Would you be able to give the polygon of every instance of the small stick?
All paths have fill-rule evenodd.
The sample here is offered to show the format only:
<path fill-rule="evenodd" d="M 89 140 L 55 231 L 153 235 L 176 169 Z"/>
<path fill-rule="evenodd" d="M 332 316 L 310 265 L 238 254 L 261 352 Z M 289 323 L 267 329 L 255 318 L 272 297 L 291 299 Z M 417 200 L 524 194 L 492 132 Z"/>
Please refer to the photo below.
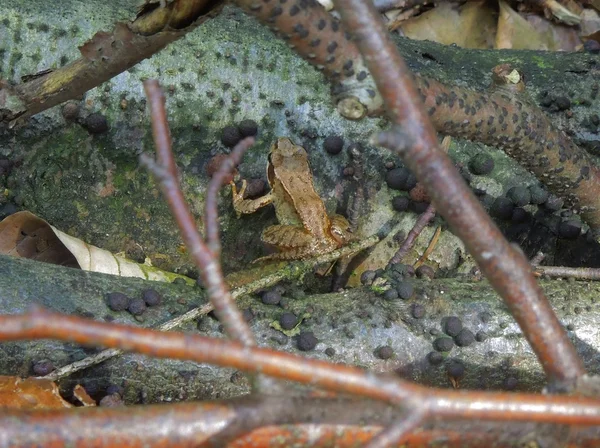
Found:
<path fill-rule="evenodd" d="M 438 226 L 428 246 L 420 258 L 414 263 L 413 267 L 416 269 L 424 263 L 435 248 L 439 239 L 441 232 L 441 226 Z"/>
<path fill-rule="evenodd" d="M 405 412 L 406 415 L 402 418 L 397 420 L 391 425 L 384 429 L 373 437 L 365 447 L 366 448 L 385 448 L 395 446 L 399 446 L 400 441 L 408 434 L 412 432 L 423 423 L 426 415 L 423 411 L 410 409 Z"/>
<path fill-rule="evenodd" d="M 543 252 L 539 251 L 538 251 L 535 256 L 531 259 L 530 263 L 533 267 L 537 267 L 538 265 L 542 263 L 542 262 L 545 258 L 545 254 Z"/>
<path fill-rule="evenodd" d="M 550 277 L 560 277 L 594 281 L 595 280 L 600 280 L 600 268 L 585 268 L 581 267 L 577 268 L 558 266 L 535 266 L 536 272 L 541 275 L 546 275 Z"/>

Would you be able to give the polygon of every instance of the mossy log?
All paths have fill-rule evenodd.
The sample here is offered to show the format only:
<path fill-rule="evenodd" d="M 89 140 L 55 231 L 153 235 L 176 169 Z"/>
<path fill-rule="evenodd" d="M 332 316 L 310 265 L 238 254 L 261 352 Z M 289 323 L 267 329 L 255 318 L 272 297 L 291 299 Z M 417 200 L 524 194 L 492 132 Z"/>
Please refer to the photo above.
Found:
<path fill-rule="evenodd" d="M 456 279 L 441 279 L 432 281 L 413 280 L 415 293 L 412 299 L 388 301 L 369 288 L 359 288 L 332 294 L 304 296 L 292 287 L 287 288 L 280 306 L 264 305 L 256 295 L 243 297 L 237 303 L 252 315 L 251 326 L 259 345 L 335 362 L 359 366 L 376 371 L 393 371 L 402 377 L 433 386 L 452 387 L 446 368 L 458 360 L 464 367 L 464 375 L 457 378 L 460 388 L 538 390 L 544 386 L 544 376 L 540 366 L 518 327 L 501 301 L 485 281 L 475 282 Z M 23 313 L 31 304 L 39 304 L 52 310 L 103 320 L 147 327 L 154 327 L 204 303 L 206 299 L 200 288 L 92 273 L 9 257 L 0 257 L 0 314 Z M 70 390 L 78 381 L 97 398 L 102 397 L 110 384 L 123 385 L 127 403 L 172 401 L 231 397 L 247 392 L 247 384 L 236 371 L 190 362 L 148 358 L 140 355 L 125 354 L 61 380 L 62 389 Z M 600 323 L 599 283 L 556 281 L 542 281 L 542 286 L 584 360 L 589 373 L 600 374 L 598 327 Z M 32 362 L 48 358 L 57 368 L 95 353 L 99 350 L 52 340 L 0 343 L 0 375 L 32 375 Z M 443 335 L 442 319 L 449 316 L 459 316 L 465 328 L 476 334 L 478 340 L 465 347 L 453 346 L 439 365 L 432 365 L 427 356 L 433 349 L 433 341 Z M 118 291 L 137 298 L 145 288 L 155 288 L 163 297 L 162 305 L 148 309 L 140 320 L 126 312 L 113 312 L 107 307 L 106 294 Z M 313 332 L 319 341 L 313 351 L 301 352 L 297 347 L 297 337 L 275 329 L 274 325 L 285 311 L 303 318 L 297 330 Z M 219 338 L 223 337 L 220 324 L 209 315 L 179 329 L 183 331 Z M 391 357 L 382 360 L 382 346 L 391 347 Z M 424 316 L 415 318 L 415 304 L 423 306 Z"/>
<path fill-rule="evenodd" d="M 169 47 L 76 100 L 80 118 L 69 122 L 61 113 L 60 106 L 37 115 L 20 128 L 0 130 L 0 157 L 17 162 L 7 179 L 0 179 L 4 192 L 0 199 L 36 213 L 61 230 L 112 252 L 122 252 L 140 262 L 149 257 L 155 266 L 194 276 L 194 268 L 180 248 L 181 242 L 168 210 L 148 173 L 137 165 L 140 151 L 154 151 L 141 82 L 154 76 L 166 87 L 168 112 L 184 189 L 200 227 L 207 177 L 204 168 L 213 154 L 227 151 L 219 139 L 223 127 L 249 118 L 259 122 L 258 144 L 247 154 L 239 170 L 245 178 L 264 178 L 266 153 L 276 137 L 286 135 L 307 148 L 319 192 L 329 211 L 344 211 L 359 188 L 363 190 L 363 205 L 354 205 L 361 235 L 369 235 L 393 228 L 401 220 L 404 232 L 411 227 L 415 216 L 401 217 L 389 205 L 395 193 L 385 184 L 385 163 L 395 159 L 390 153 L 368 145 L 371 134 L 387 125 L 384 119 L 372 118 L 353 123 L 340 117 L 333 106 L 327 81 L 257 22 L 230 5 L 217 18 L 211 19 Z M 474 51 L 402 39 L 396 40 L 411 68 L 442 81 L 484 89 L 489 84 L 492 67 L 507 62 L 523 71 L 530 95 L 539 102 L 542 91 L 569 99 L 569 110 L 547 110 L 554 123 L 591 151 L 598 151 L 600 136 L 592 118 L 600 108 L 597 92 L 598 59 L 597 55 L 512 51 Z M 0 32 L 0 71 L 2 78 L 18 84 L 22 76 L 57 67 L 79 57 L 77 48 L 99 30 L 111 30 L 115 23 L 135 16 L 135 5 L 127 1 L 77 3 L 64 1 L 59 9 L 49 7 L 47 1 L 13 2 L 3 8 Z M 260 232 L 275 219 L 269 210 L 236 220 L 226 193 L 221 209 L 224 242 L 223 261 L 225 271 L 235 271 L 261 254 Z M 497 164 L 491 176 L 474 176 L 471 185 L 497 197 L 515 185 L 537 185 L 537 180 L 502 152 L 480 144 L 455 140 L 449 154 L 459 163 L 465 164 L 475 153 L 488 152 Z M 506 229 L 512 239 L 522 243 L 529 254 L 544 248 L 549 261 L 577 263 L 594 256 L 592 250 L 571 256 L 557 238 L 552 220 L 530 235 L 531 226 Z M 360 180 L 341 175 L 343 168 L 354 163 L 346 151 L 334 157 L 322 150 L 323 138 L 335 134 L 362 145 L 364 171 Z M 467 258 L 454 237 L 448 232 L 446 243 L 457 250 L 433 253 L 436 265 L 454 269 Z M 107 118 L 109 131 L 92 135 L 86 130 L 87 117 L 97 111 Z"/>

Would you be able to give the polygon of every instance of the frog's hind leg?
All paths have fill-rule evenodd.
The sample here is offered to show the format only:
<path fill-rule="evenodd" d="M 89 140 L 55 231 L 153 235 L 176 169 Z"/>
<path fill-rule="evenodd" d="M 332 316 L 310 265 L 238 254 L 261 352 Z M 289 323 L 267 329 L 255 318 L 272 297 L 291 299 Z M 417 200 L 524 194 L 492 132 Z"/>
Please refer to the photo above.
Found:
<path fill-rule="evenodd" d="M 262 241 L 279 249 L 279 252 L 254 260 L 253 263 L 271 260 L 295 260 L 305 258 L 313 255 L 315 247 L 315 242 L 314 237 L 303 228 L 298 226 L 284 225 L 274 225 L 264 230 L 262 236 Z"/>
<path fill-rule="evenodd" d="M 284 251 L 286 250 L 310 246 L 314 242 L 314 237 L 303 228 L 299 226 L 283 225 L 273 225 L 264 230 L 261 238 L 263 242 L 277 247 Z"/>

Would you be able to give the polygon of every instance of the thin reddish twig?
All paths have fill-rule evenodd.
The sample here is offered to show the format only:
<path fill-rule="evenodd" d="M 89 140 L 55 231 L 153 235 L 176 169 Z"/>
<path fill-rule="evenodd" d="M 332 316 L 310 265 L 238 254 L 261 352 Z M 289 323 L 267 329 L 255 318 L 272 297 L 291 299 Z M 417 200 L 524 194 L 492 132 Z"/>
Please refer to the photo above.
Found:
<path fill-rule="evenodd" d="M 398 445 L 408 434 L 414 432 L 415 429 L 421 426 L 426 416 L 418 410 L 410 410 L 408 415 L 394 422 L 371 439 L 365 448 L 385 448 Z"/>
<path fill-rule="evenodd" d="M 229 156 L 224 159 L 218 169 L 213 175 L 207 189 L 206 198 L 205 211 L 204 215 L 207 246 L 211 250 L 215 257 L 219 257 L 221 248 L 217 206 L 218 202 L 218 194 L 225 180 L 240 162 L 245 151 L 253 145 L 255 140 L 254 137 L 247 137 L 236 144 Z"/>
<path fill-rule="evenodd" d="M 569 425 L 600 425 L 600 400 L 577 396 L 529 394 L 516 394 L 497 392 L 461 391 L 429 388 L 387 375 L 379 375 L 354 367 L 338 365 L 263 348 L 245 346 L 236 341 L 210 338 L 192 334 L 172 332 L 162 332 L 111 323 L 107 323 L 35 309 L 26 315 L 0 316 L 0 340 L 56 339 L 87 345 L 98 345 L 117 348 L 161 358 L 182 359 L 234 368 L 303 383 L 333 391 L 353 394 L 420 411 L 426 414 L 428 418 L 465 419 L 496 421 L 551 423 Z"/>
<path fill-rule="evenodd" d="M 219 260 L 211 251 L 204 242 L 197 229 L 195 221 L 188 207 L 179 185 L 177 168 L 171 146 L 170 133 L 165 110 L 165 99 L 158 82 L 154 80 L 146 80 L 144 86 L 151 111 L 152 126 L 157 155 L 157 163 L 144 153 L 141 157 L 141 161 L 151 170 L 158 180 L 166 200 L 179 227 L 183 239 L 195 264 L 198 268 L 209 298 L 214 307 L 217 317 L 224 326 L 226 332 L 231 338 L 239 341 L 248 346 L 256 345 L 254 337 L 225 284 Z"/>
<path fill-rule="evenodd" d="M 431 203 L 425 211 L 420 215 L 400 247 L 391 259 L 389 263 L 393 264 L 400 263 L 412 248 L 421 232 L 435 216 L 436 212 L 435 208 Z"/>
<path fill-rule="evenodd" d="M 411 74 L 390 37 L 372 3 L 359 0 L 334 0 L 335 8 L 340 12 L 345 29 L 352 33 L 383 99 L 388 116 L 398 128 L 379 137 L 379 143 L 398 152 L 426 189 L 435 207 L 448 222 L 473 256 L 490 283 L 505 301 L 544 368 L 551 390 L 563 390 L 572 388 L 577 378 L 585 373 L 582 362 L 535 279 L 528 261 L 508 243 L 469 189 L 446 154 L 439 149 L 435 131 L 424 108 Z"/>

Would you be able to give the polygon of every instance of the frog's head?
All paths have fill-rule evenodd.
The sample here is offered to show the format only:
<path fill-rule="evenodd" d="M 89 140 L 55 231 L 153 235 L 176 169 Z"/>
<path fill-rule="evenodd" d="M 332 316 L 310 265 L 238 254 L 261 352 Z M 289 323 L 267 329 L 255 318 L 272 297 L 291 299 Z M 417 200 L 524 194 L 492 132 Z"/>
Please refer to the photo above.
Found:
<path fill-rule="evenodd" d="M 291 158 L 295 156 L 303 156 L 307 154 L 303 147 L 299 145 L 295 145 L 289 138 L 285 137 L 281 137 L 271 146 L 270 157 L 271 159 L 275 157 L 286 158 Z"/>
<path fill-rule="evenodd" d="M 346 218 L 337 214 L 330 217 L 330 232 L 332 237 L 337 241 L 340 246 L 347 244 L 351 236 L 351 232 L 350 225 Z"/>

